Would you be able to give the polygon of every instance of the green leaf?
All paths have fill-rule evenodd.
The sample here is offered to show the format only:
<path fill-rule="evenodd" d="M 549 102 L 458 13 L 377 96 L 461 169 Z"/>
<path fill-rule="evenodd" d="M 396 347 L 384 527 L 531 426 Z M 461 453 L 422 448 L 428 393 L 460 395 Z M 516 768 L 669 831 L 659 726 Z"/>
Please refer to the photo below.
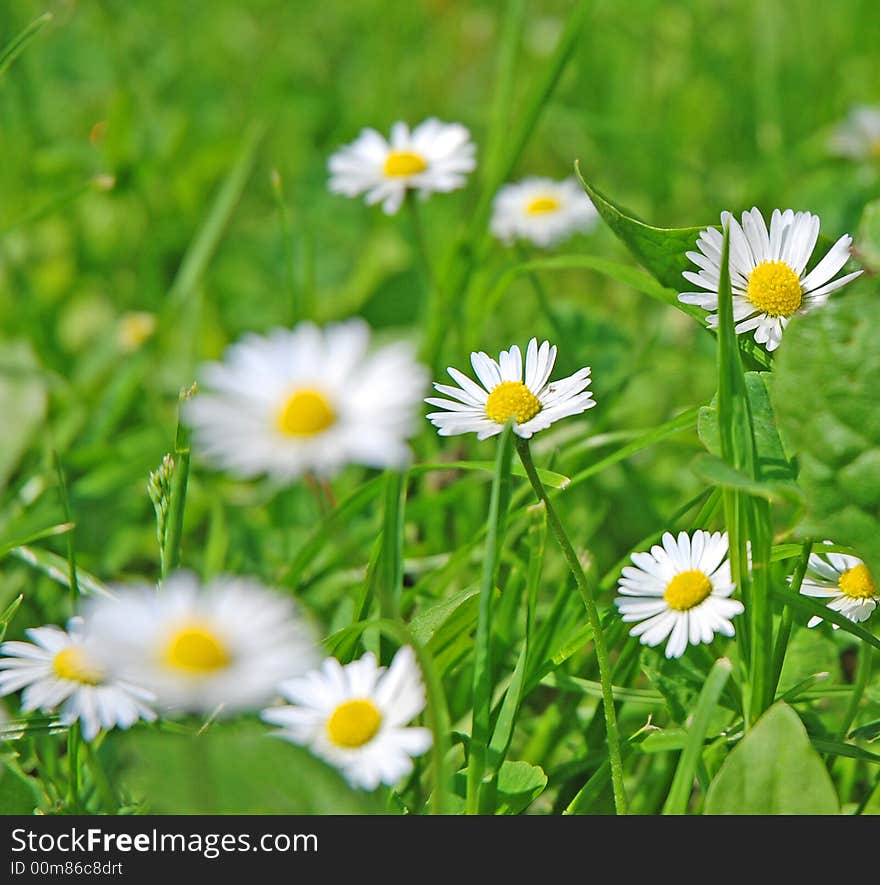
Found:
<path fill-rule="evenodd" d="M 1 76 L 34 38 L 44 25 L 53 19 L 53 13 L 46 12 L 33 21 L 10 41 L 0 52 L 0 76 Z"/>
<path fill-rule="evenodd" d="M 799 489 L 793 482 L 779 481 L 760 481 L 752 479 L 742 471 L 730 465 L 720 458 L 710 454 L 700 454 L 693 459 L 691 466 L 697 477 L 714 486 L 742 492 L 755 497 L 765 498 L 770 501 L 785 499 L 798 502 L 801 497 Z"/>
<path fill-rule="evenodd" d="M 850 732 L 848 736 L 850 739 L 865 740 L 869 742 L 873 742 L 880 739 L 880 720 L 876 720 L 857 728 Z"/>
<path fill-rule="evenodd" d="M 53 552 L 30 546 L 20 546 L 11 550 L 10 555 L 14 556 L 66 587 L 70 590 L 70 577 L 67 559 Z M 94 593 L 106 596 L 112 595 L 108 588 L 93 575 L 77 567 L 77 581 L 81 592 L 88 593 Z"/>
<path fill-rule="evenodd" d="M 145 729 L 111 737 L 128 765 L 128 788 L 146 799 L 152 813 L 199 814 L 250 814 L 254 813 L 343 814 L 381 813 L 385 808 L 379 796 L 352 789 L 337 772 L 302 749 L 273 736 L 268 726 L 249 723 L 238 725 L 219 725 L 199 735 L 177 735 Z"/>
<path fill-rule="evenodd" d="M 771 592 L 773 597 L 787 605 L 797 608 L 810 615 L 819 617 L 837 626 L 844 631 L 859 638 L 876 648 L 880 649 L 880 640 L 859 624 L 851 621 L 841 614 L 820 603 L 815 599 L 802 594 L 773 588 Z"/>
<path fill-rule="evenodd" d="M 4 488 L 9 478 L 27 449 L 33 436 L 45 420 L 48 400 L 46 383 L 41 373 L 41 368 L 30 344 L 24 341 L 0 341 L 0 413 L 4 418 L 0 423 L 0 491 Z"/>
<path fill-rule="evenodd" d="M 705 808 L 706 814 L 821 814 L 826 815 L 839 814 L 840 808 L 833 784 L 819 755 L 814 749 L 799 717 L 789 706 L 780 702 L 766 711 L 725 761 L 709 788 Z"/>
<path fill-rule="evenodd" d="M 732 668 L 730 661 L 724 657 L 716 661 L 709 673 L 699 697 L 688 731 L 687 741 L 681 756 L 662 813 L 669 815 L 680 815 L 685 814 L 710 720 Z"/>
<path fill-rule="evenodd" d="M 695 250 L 699 234 L 707 225 L 683 228 L 661 228 L 646 224 L 604 195 L 585 180 L 576 161 L 575 167 L 578 178 L 602 218 L 642 264 L 670 293 L 666 302 L 682 312 L 705 323 L 706 312 L 691 305 L 682 304 L 677 298 L 685 283 L 681 272 L 696 269 L 685 253 Z M 751 336 L 739 335 L 737 342 L 741 350 L 749 355 L 760 365 L 769 368 L 771 360 L 764 348 L 756 344 Z"/>
<path fill-rule="evenodd" d="M 479 593 L 479 587 L 473 586 L 457 593 L 425 609 L 412 618 L 409 627 L 414 638 L 423 645 L 433 642 L 435 650 L 441 648 L 458 635 L 461 631 L 458 627 L 442 632 L 441 628 L 451 624 L 455 617 L 466 625 L 465 629 L 470 629 L 475 621 L 477 604 L 476 598 Z"/>
<path fill-rule="evenodd" d="M 495 469 L 495 463 L 491 461 L 455 461 L 447 462 L 425 463 L 414 465 L 408 471 L 413 474 L 424 472 L 458 470 L 486 472 L 492 474 Z M 570 477 L 548 470 L 539 470 L 539 475 L 545 484 L 557 489 L 565 489 L 571 482 Z M 526 476 L 525 471 L 521 464 L 513 463 L 511 469 L 512 474 L 522 477 Z"/>
<path fill-rule="evenodd" d="M 12 759 L 4 759 L 0 764 L 0 815 L 32 814 L 39 801 L 40 793 L 36 781 L 24 774 Z"/>
<path fill-rule="evenodd" d="M 829 304 L 810 315 L 795 318 L 787 328 L 770 392 L 787 444 L 798 454 L 800 469 L 799 483 L 806 496 L 805 514 L 797 530 L 805 538 L 827 539 L 851 546 L 875 574 L 880 574 L 880 410 L 877 406 L 877 379 L 880 375 L 880 350 L 877 346 L 877 329 L 880 325 L 880 299 L 875 289 L 832 298 Z"/>
<path fill-rule="evenodd" d="M 769 373 L 759 372 L 746 372 L 744 378 L 754 433 L 758 468 L 763 479 L 796 479 L 796 469 L 782 442 L 768 392 Z M 710 453 L 720 457 L 721 453 L 717 408 L 717 398 L 713 398 L 712 403 L 700 409 L 697 428 L 700 439 Z"/>
<path fill-rule="evenodd" d="M 548 782 L 547 776 L 541 767 L 522 761 L 505 761 L 498 772 L 498 785 L 499 813 L 506 814 L 517 814 L 525 808 L 544 791 Z"/>
<path fill-rule="evenodd" d="M 20 595 L 14 599 L 0 615 L 0 642 L 4 639 L 10 622 L 18 610 L 24 598 L 23 594 Z"/>

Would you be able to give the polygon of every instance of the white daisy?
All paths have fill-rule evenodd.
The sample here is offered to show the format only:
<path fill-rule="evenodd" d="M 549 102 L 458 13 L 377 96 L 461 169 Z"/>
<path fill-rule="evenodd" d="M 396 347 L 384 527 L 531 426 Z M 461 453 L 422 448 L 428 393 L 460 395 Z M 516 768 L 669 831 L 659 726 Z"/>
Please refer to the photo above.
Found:
<path fill-rule="evenodd" d="M 591 382 L 589 366 L 568 377 L 554 382 L 548 381 L 557 356 L 557 348 L 545 341 L 539 346 L 533 337 L 527 347 L 524 377 L 520 348 L 514 344 L 509 351 L 501 351 L 498 363 L 484 352 L 471 353 L 471 364 L 482 387 L 453 367 L 446 370 L 459 387 L 433 383 L 436 390 L 455 399 L 434 397 L 426 399 L 427 403 L 445 410 L 428 414 L 428 418 L 439 430 L 439 436 L 446 436 L 474 432 L 481 441 L 501 432 L 508 420 L 513 419 L 515 434 L 526 439 L 564 417 L 582 413 L 596 404 L 588 388 Z"/>
<path fill-rule="evenodd" d="M 258 708 L 272 697 L 279 681 L 307 672 L 319 658 L 308 626 L 297 614 L 292 600 L 249 579 L 220 576 L 201 588 L 194 574 L 182 570 L 168 577 L 159 589 L 143 586 L 120 589 L 115 597 L 91 599 L 87 614 L 91 634 L 118 674 L 154 691 L 160 704 L 169 711 L 222 712 Z"/>
<path fill-rule="evenodd" d="M 366 193 L 366 203 L 372 205 L 381 202 L 385 214 L 393 214 L 398 211 L 408 189 L 414 189 L 423 198 L 434 192 L 448 192 L 465 186 L 466 174 L 475 169 L 475 145 L 471 142 L 469 130 L 459 124 L 447 124 L 430 117 L 412 130 L 404 122 L 396 122 L 392 127 L 389 141 L 372 128 L 364 129 L 353 143 L 342 148 L 329 158 L 328 165 L 331 175 L 329 186 L 331 191 L 351 197 Z"/>
<path fill-rule="evenodd" d="M 667 658 L 680 658 L 689 644 L 710 643 L 716 633 L 731 637 L 735 631 L 730 619 L 744 611 L 742 602 L 729 598 L 736 587 L 731 580 L 727 535 L 696 530 L 691 538 L 684 530 L 676 538 L 669 532 L 663 533 L 662 546 L 654 545 L 649 553 L 634 553 L 631 557 L 635 567 L 624 567 L 618 589 L 622 595 L 614 600 L 625 622 L 638 622 L 629 635 L 639 637 L 642 644 L 656 646 L 668 637 L 665 653 Z"/>
<path fill-rule="evenodd" d="M 320 668 L 281 685 L 282 694 L 294 705 L 265 709 L 261 715 L 264 720 L 280 727 L 279 735 L 296 744 L 304 746 L 339 769 L 352 785 L 372 790 L 382 783 L 392 786 L 413 770 L 411 758 L 426 752 L 432 744 L 431 732 L 427 728 L 405 726 L 425 708 L 425 692 L 412 648 L 404 647 L 397 652 L 389 668 L 379 667 L 372 652 L 343 667 L 335 658 L 327 658 Z"/>
<path fill-rule="evenodd" d="M 25 632 L 33 642 L 7 641 L 0 646 L 0 652 L 7 657 L 0 659 L 0 695 L 6 695 L 24 688 L 20 707 L 24 713 L 39 709 L 48 714 L 60 706 L 60 721 L 67 726 L 79 721 L 83 737 L 90 741 L 101 731 L 116 727 L 127 729 L 138 720 L 153 721 L 157 716 L 149 705 L 156 699 L 149 691 L 111 676 L 103 658 L 85 633 L 82 618 L 72 618 L 66 632 L 53 625 L 29 629 Z"/>
<path fill-rule="evenodd" d="M 760 210 L 754 208 L 742 214 L 742 226 L 728 211 L 721 214 L 722 228 L 730 227 L 730 271 L 735 329 L 738 334 L 753 331 L 755 341 L 772 351 L 778 347 L 784 329 L 793 315 L 806 313 L 825 304 L 830 294 L 858 276 L 861 270 L 833 280 L 849 258 L 852 239 L 848 234 L 840 237 L 818 264 L 807 274 L 806 268 L 816 245 L 820 226 L 819 217 L 808 212 L 773 210 L 769 232 Z M 718 326 L 718 292 L 723 235 L 718 229 L 710 227 L 700 233 L 697 244 L 699 250 L 685 253 L 700 271 L 683 271 L 684 278 L 705 291 L 679 294 L 679 300 L 712 312 L 706 321 L 712 329 Z"/>
<path fill-rule="evenodd" d="M 808 568 L 801 586 L 800 593 L 812 597 L 830 599 L 827 608 L 838 612 L 851 621 L 857 623 L 867 620 L 880 603 L 880 594 L 872 575 L 861 559 L 851 555 L 829 552 L 811 554 L 808 561 Z M 823 621 L 822 617 L 814 616 L 808 622 L 808 627 L 814 627 Z M 838 624 L 832 624 L 834 629 L 838 629 Z"/>
<path fill-rule="evenodd" d="M 409 344 L 393 343 L 368 354 L 370 328 L 360 319 L 320 328 L 305 322 L 290 330 L 276 329 L 266 336 L 250 334 L 229 348 L 222 363 L 211 363 L 201 369 L 201 391 L 185 405 L 184 417 L 194 430 L 194 448 L 216 464 L 246 478 L 265 473 L 285 482 L 310 471 L 327 477 L 351 462 L 379 468 L 403 466 L 411 458 L 406 439 L 413 432 L 420 400 L 427 385 L 427 371 L 416 362 Z"/>
<path fill-rule="evenodd" d="M 828 143 L 829 150 L 836 155 L 856 160 L 871 159 L 880 161 L 880 106 L 857 106 L 851 109 L 846 119 L 840 122 L 833 130 Z"/>
<path fill-rule="evenodd" d="M 507 185 L 500 189 L 494 199 L 491 226 L 492 233 L 504 242 L 510 243 L 517 239 L 526 239 L 543 248 L 553 246 L 573 234 L 591 229 L 597 222 L 598 214 L 591 201 L 577 181 L 573 178 L 557 181 L 546 178 L 531 177 L 514 184 Z"/>

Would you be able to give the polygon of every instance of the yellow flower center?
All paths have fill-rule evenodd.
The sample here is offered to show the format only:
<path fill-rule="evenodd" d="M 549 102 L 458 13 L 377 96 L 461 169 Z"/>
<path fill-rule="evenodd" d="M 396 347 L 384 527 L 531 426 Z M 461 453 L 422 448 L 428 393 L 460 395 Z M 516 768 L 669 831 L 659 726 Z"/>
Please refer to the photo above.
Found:
<path fill-rule="evenodd" d="M 558 199 L 550 196 L 540 196 L 530 201 L 526 208 L 527 214 L 536 215 L 557 211 L 560 207 L 560 203 Z"/>
<path fill-rule="evenodd" d="M 701 570 L 688 570 L 674 576 L 665 589 L 664 598 L 670 608 L 677 611 L 686 611 L 700 604 L 711 594 L 712 585 L 708 577 Z"/>
<path fill-rule="evenodd" d="M 799 309 L 803 300 L 803 296 L 799 277 L 789 265 L 782 261 L 765 261 L 756 266 L 749 277 L 747 287 L 747 297 L 754 307 L 770 316 L 789 317 Z"/>
<path fill-rule="evenodd" d="M 174 669 L 184 671 L 191 674 L 207 674 L 228 667 L 231 657 L 223 642 L 209 629 L 199 625 L 186 625 L 175 632 L 166 645 L 163 658 L 166 665 Z"/>
<path fill-rule="evenodd" d="M 277 425 L 281 432 L 289 436 L 310 436 L 318 434 L 326 430 L 335 423 L 336 415 L 331 405 L 323 394 L 313 389 L 303 389 L 295 392 L 289 397 L 278 414 Z"/>
<path fill-rule="evenodd" d="M 398 151 L 394 150 L 389 153 L 385 161 L 384 172 L 387 177 L 401 177 L 413 175 L 423 172 L 427 169 L 427 162 L 420 154 L 410 151 Z"/>
<path fill-rule="evenodd" d="M 540 401 L 523 382 L 504 381 L 495 387 L 488 396 L 485 408 L 486 415 L 491 420 L 500 424 L 505 424 L 509 419 L 513 418 L 517 424 L 524 424 L 535 416 L 542 408 Z"/>
<path fill-rule="evenodd" d="M 104 674 L 96 664 L 90 660 L 84 651 L 76 646 L 68 646 L 56 654 L 52 661 L 52 670 L 58 678 L 88 685 L 97 685 L 104 681 Z"/>
<path fill-rule="evenodd" d="M 358 748 L 368 743 L 376 734 L 381 726 L 382 718 L 381 714 L 373 702 L 365 699 L 355 699 L 343 703 L 337 706 L 327 723 L 327 732 L 330 739 L 336 746 L 348 749 Z"/>
<path fill-rule="evenodd" d="M 864 564 L 859 564 L 843 572 L 838 582 L 839 589 L 847 596 L 851 598 L 864 599 L 871 598 L 877 595 L 877 589 L 872 576 Z"/>

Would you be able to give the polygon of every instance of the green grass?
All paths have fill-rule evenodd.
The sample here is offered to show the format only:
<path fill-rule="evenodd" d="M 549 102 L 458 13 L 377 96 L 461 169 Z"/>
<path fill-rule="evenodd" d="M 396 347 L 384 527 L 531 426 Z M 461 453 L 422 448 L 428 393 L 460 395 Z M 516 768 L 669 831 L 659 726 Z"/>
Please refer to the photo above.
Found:
<path fill-rule="evenodd" d="M 880 19 L 870 1 L 717 4 L 703 0 L 682 3 L 543 0 L 496 2 L 152 2 L 36 3 L 12 0 L 0 20 L 0 116 L 0 611 L 24 594 L 6 636 L 69 617 L 71 584 L 87 595 L 109 584 L 160 577 L 160 553 L 147 480 L 168 452 L 177 460 L 161 555 L 206 577 L 224 572 L 253 575 L 296 596 L 321 626 L 329 650 L 348 660 L 367 648 L 388 652 L 413 633 L 429 672 L 430 720 L 445 743 L 393 797 L 353 797 L 322 768 L 326 793 L 267 800 L 270 810 L 462 810 L 609 813 L 615 809 L 603 700 L 614 696 L 626 790 L 634 813 L 702 811 L 709 785 L 741 736 L 783 693 L 823 671 L 831 675 L 791 701 L 825 762 L 845 813 L 878 806 L 879 770 L 867 739 L 846 734 L 880 718 L 880 681 L 869 665 L 877 621 L 804 629 L 817 604 L 787 590 L 801 550 L 796 499 L 751 494 L 767 477 L 743 446 L 755 445 L 743 372 L 759 367 L 722 334 L 720 346 L 633 257 L 606 224 L 547 253 L 506 249 L 485 236 L 490 201 L 499 182 L 528 175 L 573 176 L 576 159 L 585 180 L 658 229 L 715 224 L 722 209 L 793 207 L 821 215 L 823 235 L 855 234 L 865 205 L 880 196 L 880 167 L 830 159 L 824 135 L 856 103 L 880 103 Z M 241 482 L 209 469 L 176 426 L 179 393 L 238 336 L 307 318 L 324 323 L 354 315 L 365 317 L 381 340 L 411 339 L 436 368 L 467 365 L 468 354 L 548 336 L 559 345 L 559 376 L 590 364 L 597 407 L 536 436 L 530 449 L 539 475 L 594 589 L 611 661 L 601 675 L 578 587 L 519 464 L 495 466 L 497 442 L 439 438 L 426 420 L 413 442 L 416 464 L 402 477 L 349 468 L 332 481 L 333 507 L 303 483 L 281 489 L 267 481 Z M 763 569 L 746 590 L 759 604 L 743 621 L 740 643 L 719 641 L 674 663 L 628 638 L 610 602 L 622 562 L 665 530 L 735 527 L 742 566 L 748 540 Z M 327 191 L 326 158 L 362 129 L 430 117 L 467 124 L 478 146 L 478 169 L 465 189 L 419 205 L 424 257 L 405 211 L 395 218 Z M 0 742 L 0 759 L 37 792 L 9 791 L 21 807 L 175 811 L 156 800 L 164 787 L 124 768 L 130 735 L 111 735 L 85 754 L 33 717 L 25 739 Z M 745 483 L 713 493 L 696 416 L 716 393 L 721 456 Z M 155 315 L 157 331 L 141 347 L 125 349 L 119 323 L 134 310 Z M 161 729 L 193 731 L 189 721 L 147 729 L 141 751 L 154 764 L 178 747 Z M 260 792 L 231 778 L 221 808 L 258 810 Z M 229 745 L 250 747 L 249 724 L 230 726 Z M 729 681 L 714 662 L 725 655 L 734 663 Z M 226 725 L 210 727 L 219 754 Z M 280 766 L 290 748 L 270 742 Z M 477 752 L 465 755 L 473 721 Z M 68 777 L 71 758 L 85 778 Z"/>

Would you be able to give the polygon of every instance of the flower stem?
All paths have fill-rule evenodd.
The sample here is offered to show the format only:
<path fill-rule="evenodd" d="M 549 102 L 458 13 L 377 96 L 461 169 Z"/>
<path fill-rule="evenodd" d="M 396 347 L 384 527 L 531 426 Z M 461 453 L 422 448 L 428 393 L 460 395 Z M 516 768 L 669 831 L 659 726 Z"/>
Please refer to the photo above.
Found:
<path fill-rule="evenodd" d="M 615 808 L 617 815 L 627 814 L 628 806 L 624 783 L 619 733 L 612 689 L 612 676 L 609 658 L 595 597 L 594 583 L 587 576 L 548 496 L 532 460 L 528 441 L 518 437 L 516 441 L 517 451 L 536 496 L 543 501 L 547 511 L 548 523 L 559 545 L 575 579 L 586 609 L 589 623 L 593 632 L 593 639 L 600 676 Z"/>
<path fill-rule="evenodd" d="M 512 425 L 508 424 L 499 438 L 495 469 L 491 493 L 479 604 L 475 643 L 472 729 L 468 760 L 466 802 L 467 814 L 481 813 L 481 797 L 484 775 L 486 771 L 490 730 L 492 691 L 492 672 L 491 649 L 493 600 L 504 525 L 508 505 L 512 455 Z"/>

